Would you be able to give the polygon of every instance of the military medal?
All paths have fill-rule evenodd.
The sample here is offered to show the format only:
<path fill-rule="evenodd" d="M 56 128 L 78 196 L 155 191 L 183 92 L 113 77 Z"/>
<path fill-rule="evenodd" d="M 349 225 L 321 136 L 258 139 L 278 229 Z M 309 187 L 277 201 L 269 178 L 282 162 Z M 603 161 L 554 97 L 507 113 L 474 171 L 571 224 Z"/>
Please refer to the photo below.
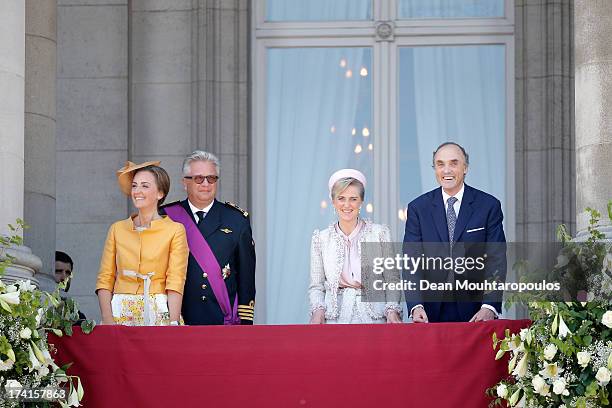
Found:
<path fill-rule="evenodd" d="M 230 276 L 231 272 L 229 264 L 226 264 L 224 268 L 223 266 L 222 273 L 222 275 L 224 280 L 228 278 Z"/>

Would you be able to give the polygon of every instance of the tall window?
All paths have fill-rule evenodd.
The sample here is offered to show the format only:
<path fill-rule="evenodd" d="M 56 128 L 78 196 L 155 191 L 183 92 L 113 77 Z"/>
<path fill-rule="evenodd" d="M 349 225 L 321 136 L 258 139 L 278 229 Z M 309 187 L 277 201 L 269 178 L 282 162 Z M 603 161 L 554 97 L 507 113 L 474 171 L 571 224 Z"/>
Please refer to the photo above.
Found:
<path fill-rule="evenodd" d="M 325 228 L 335 220 L 327 186 L 329 175 L 340 168 L 351 167 L 361 170 L 368 180 L 362 213 L 376 222 L 389 224 L 396 240 L 402 240 L 406 203 L 436 186 L 432 168 L 432 151 L 442 142 L 452 140 L 463 144 L 471 155 L 467 184 L 491 193 L 501 200 L 506 216 L 506 228 L 509 238 L 513 235 L 513 64 L 513 27 L 512 2 L 507 0 L 258 0 L 254 4 L 253 105 L 253 171 L 254 225 L 258 247 L 258 304 L 260 321 L 271 324 L 307 322 L 308 317 L 307 290 L 309 281 L 310 241 L 313 230 Z"/>

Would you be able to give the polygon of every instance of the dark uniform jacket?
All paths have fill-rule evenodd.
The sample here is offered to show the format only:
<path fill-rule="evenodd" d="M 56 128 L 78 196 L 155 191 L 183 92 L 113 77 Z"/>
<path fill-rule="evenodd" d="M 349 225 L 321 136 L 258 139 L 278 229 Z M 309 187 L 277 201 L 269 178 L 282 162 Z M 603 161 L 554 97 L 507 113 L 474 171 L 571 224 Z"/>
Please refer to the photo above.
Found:
<path fill-rule="evenodd" d="M 229 203 L 222 203 L 216 200 L 206 215 L 202 224 L 199 228 L 215 256 L 224 274 L 224 278 L 232 307 L 238 294 L 238 313 L 241 324 L 252 324 L 254 315 L 255 289 L 255 270 L 256 260 L 254 244 L 248 213 Z M 207 272 L 202 270 L 194 257 L 190 253 L 182 306 L 182 314 L 186 325 L 223 325 L 224 317 L 210 285 Z M 197 224 L 187 200 L 183 200 L 180 204 Z M 174 202 L 163 207 L 178 204 Z"/>

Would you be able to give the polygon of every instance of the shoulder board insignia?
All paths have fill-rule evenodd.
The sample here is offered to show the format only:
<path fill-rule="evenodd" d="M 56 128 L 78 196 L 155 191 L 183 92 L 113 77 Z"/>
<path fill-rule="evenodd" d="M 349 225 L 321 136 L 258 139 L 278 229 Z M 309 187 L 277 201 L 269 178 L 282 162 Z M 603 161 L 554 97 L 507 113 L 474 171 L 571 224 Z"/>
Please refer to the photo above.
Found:
<path fill-rule="evenodd" d="M 248 212 L 240 208 L 239 206 L 232 202 L 225 202 L 225 204 L 239 211 L 243 214 L 244 217 L 246 217 L 250 214 Z"/>
<path fill-rule="evenodd" d="M 175 205 L 180 205 L 181 201 L 179 200 L 180 201 L 175 201 L 170 203 L 166 203 L 161 206 L 160 207 L 160 208 L 164 208 L 169 207 Z"/>

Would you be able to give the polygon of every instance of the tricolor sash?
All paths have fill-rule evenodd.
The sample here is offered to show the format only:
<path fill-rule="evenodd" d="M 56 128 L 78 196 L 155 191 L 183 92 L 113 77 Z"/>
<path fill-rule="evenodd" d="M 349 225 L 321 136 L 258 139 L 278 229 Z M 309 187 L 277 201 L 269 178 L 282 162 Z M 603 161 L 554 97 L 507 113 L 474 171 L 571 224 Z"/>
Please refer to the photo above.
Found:
<path fill-rule="evenodd" d="M 202 270 L 208 274 L 208 279 L 212 290 L 224 316 L 224 325 L 233 325 L 240 324 L 240 320 L 237 313 L 237 295 L 232 308 L 230 303 L 228 291 L 222 276 L 221 268 L 213 252 L 197 226 L 184 208 L 179 204 L 163 208 L 166 213 L 173 221 L 181 223 L 185 227 L 189 250 Z"/>

